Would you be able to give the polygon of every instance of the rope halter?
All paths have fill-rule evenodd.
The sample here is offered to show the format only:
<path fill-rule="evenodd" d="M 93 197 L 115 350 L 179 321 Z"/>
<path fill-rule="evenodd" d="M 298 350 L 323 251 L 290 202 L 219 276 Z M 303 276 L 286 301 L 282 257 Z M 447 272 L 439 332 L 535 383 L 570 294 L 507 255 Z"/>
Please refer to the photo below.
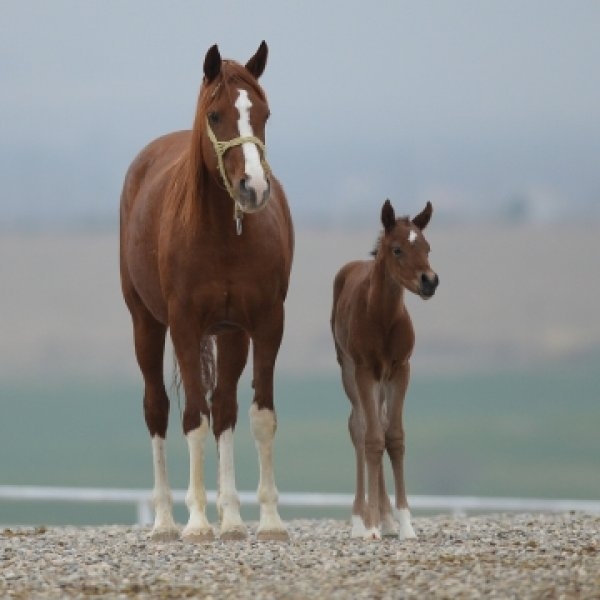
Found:
<path fill-rule="evenodd" d="M 225 187 L 234 204 L 234 212 L 233 217 L 236 223 L 236 231 L 239 236 L 241 233 L 241 221 L 243 217 L 244 209 L 237 198 L 224 167 L 223 157 L 228 150 L 234 147 L 247 143 L 253 143 L 261 150 L 261 164 L 266 176 L 272 172 L 266 158 L 266 148 L 263 142 L 257 136 L 242 136 L 234 138 L 228 141 L 218 141 L 207 119 L 206 123 L 208 136 L 214 148 L 217 159 L 219 172 Z"/>

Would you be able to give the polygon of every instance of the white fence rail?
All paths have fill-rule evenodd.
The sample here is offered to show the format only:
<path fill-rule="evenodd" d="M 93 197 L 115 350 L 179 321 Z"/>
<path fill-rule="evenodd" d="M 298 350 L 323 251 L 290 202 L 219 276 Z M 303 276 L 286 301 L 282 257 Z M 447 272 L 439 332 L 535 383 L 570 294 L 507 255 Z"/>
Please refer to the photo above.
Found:
<path fill-rule="evenodd" d="M 600 514 L 600 501 L 589 501 L 565 499 L 539 499 L 498 497 L 413 495 L 408 498 L 412 511 L 424 510 L 428 511 L 447 512 L 457 515 L 463 515 L 470 511 L 475 512 L 556 512 L 579 511 Z M 0 485 L 0 501 L 51 501 L 81 503 L 110 503 L 135 505 L 137 512 L 137 524 L 146 525 L 153 523 L 152 494 L 151 490 L 26 486 Z M 335 508 L 351 508 L 354 495 L 333 493 L 288 493 L 279 493 L 279 506 Z M 238 494 L 243 505 L 257 505 L 256 492 L 243 491 Z M 173 490 L 173 500 L 175 504 L 183 504 L 185 499 L 185 490 Z M 214 504 L 216 500 L 216 491 L 207 491 L 207 502 Z"/>

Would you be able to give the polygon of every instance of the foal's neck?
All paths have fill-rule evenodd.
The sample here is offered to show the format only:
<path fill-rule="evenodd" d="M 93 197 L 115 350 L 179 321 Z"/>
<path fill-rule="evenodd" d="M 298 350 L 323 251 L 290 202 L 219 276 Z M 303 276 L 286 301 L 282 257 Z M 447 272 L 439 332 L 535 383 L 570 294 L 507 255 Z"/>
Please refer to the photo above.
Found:
<path fill-rule="evenodd" d="M 374 260 L 370 276 L 367 309 L 370 317 L 375 320 L 380 320 L 384 322 L 391 322 L 394 316 L 403 310 L 404 306 L 404 287 L 396 282 L 389 274 L 386 268 L 385 262 L 381 257 L 377 256 Z"/>

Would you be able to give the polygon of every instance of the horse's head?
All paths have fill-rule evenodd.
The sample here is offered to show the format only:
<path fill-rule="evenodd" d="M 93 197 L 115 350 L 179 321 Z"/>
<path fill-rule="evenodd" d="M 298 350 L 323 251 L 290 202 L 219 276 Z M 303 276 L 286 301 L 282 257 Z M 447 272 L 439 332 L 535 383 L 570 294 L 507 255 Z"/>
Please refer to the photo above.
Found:
<path fill-rule="evenodd" d="M 377 253 L 385 263 L 387 269 L 395 281 L 422 298 L 427 299 L 433 296 L 439 283 L 438 275 L 431 269 L 428 258 L 430 247 L 422 232 L 429 222 L 433 211 L 431 203 L 427 202 L 425 209 L 411 220 L 407 217 L 396 218 L 394 210 L 388 199 L 382 207 L 381 220 L 384 228 Z"/>
<path fill-rule="evenodd" d="M 222 60 L 217 45 L 212 46 L 207 52 L 204 63 L 204 76 L 198 118 L 203 120 L 205 134 L 202 143 L 205 167 L 222 181 L 235 204 L 235 215 L 240 218 L 242 212 L 255 212 L 265 207 L 270 195 L 270 172 L 265 155 L 265 125 L 270 113 L 265 94 L 258 82 L 266 64 L 268 51 L 267 44 L 263 41 L 252 58 L 243 66 L 233 61 Z"/>

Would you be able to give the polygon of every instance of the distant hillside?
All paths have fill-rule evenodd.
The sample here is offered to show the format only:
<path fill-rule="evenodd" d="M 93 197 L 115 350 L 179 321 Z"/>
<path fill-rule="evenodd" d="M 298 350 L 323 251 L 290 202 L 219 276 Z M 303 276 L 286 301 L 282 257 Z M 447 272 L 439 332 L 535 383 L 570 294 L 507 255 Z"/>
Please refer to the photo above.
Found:
<path fill-rule="evenodd" d="M 407 297 L 418 338 L 413 363 L 418 372 L 472 371 L 514 367 L 560 359 L 574 359 L 600 348 L 600 323 L 595 306 L 600 290 L 596 261 L 600 241 L 600 223 L 544 227 L 498 225 L 441 226 L 434 217 L 427 234 L 432 247 L 431 262 L 442 280 L 437 295 L 426 303 L 414 296 Z M 43 373 L 87 375 L 138 375 L 133 355 L 131 325 L 119 288 L 117 235 L 114 231 L 84 232 L 65 233 L 4 233 L 0 239 L 0 263 L 3 285 L 0 315 L 0 377 L 36 377 Z M 296 240 L 296 254 L 287 304 L 286 329 L 278 366 L 282 372 L 304 373 L 332 372 L 336 367 L 329 325 L 332 280 L 337 269 L 348 260 L 367 257 L 378 234 L 376 226 L 365 231 L 298 229 Z"/>

